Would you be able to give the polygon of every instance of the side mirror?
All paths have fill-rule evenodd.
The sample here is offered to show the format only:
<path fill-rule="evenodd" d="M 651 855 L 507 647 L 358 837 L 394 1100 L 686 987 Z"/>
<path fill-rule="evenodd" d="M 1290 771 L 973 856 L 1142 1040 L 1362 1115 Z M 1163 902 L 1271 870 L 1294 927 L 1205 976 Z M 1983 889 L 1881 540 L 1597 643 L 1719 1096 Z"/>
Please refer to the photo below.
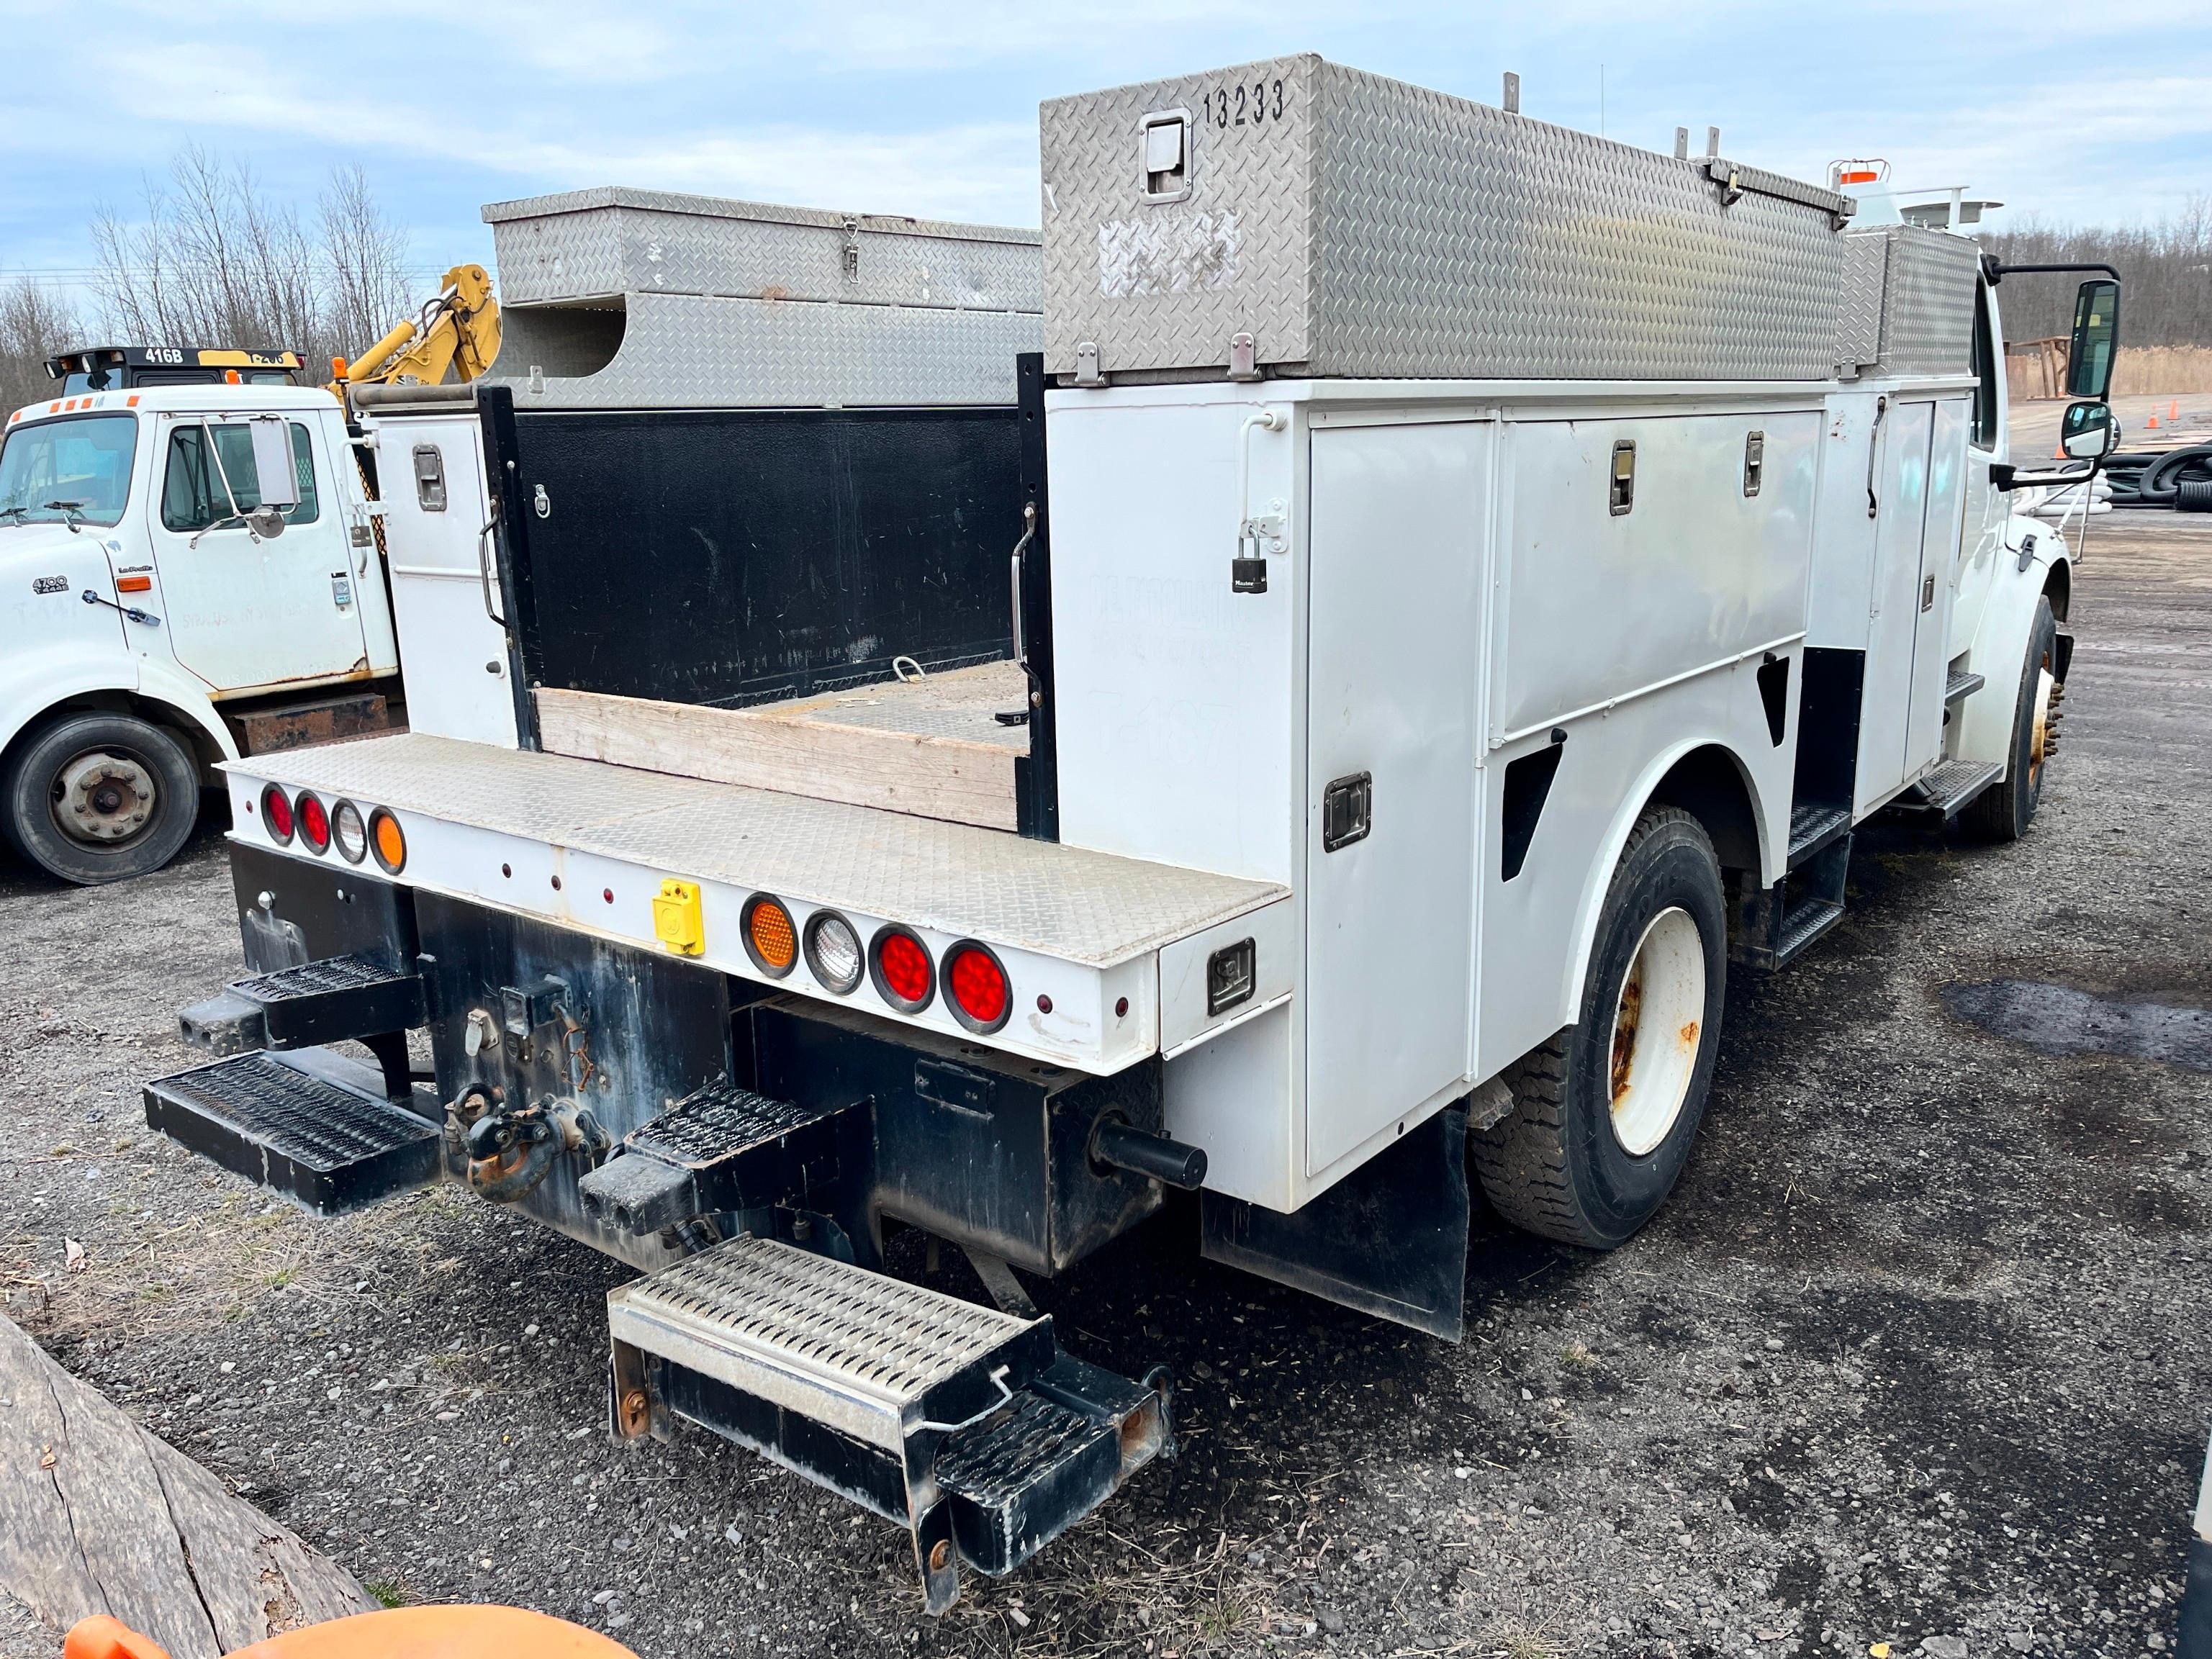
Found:
<path fill-rule="evenodd" d="M 2080 284 L 2068 365 L 2067 388 L 2069 397 L 2101 401 L 2109 396 L 2117 346 L 2119 283 L 2108 278 L 2095 278 Z"/>
<path fill-rule="evenodd" d="M 247 423 L 251 435 L 252 455 L 258 477 L 258 501 L 261 507 L 283 508 L 297 507 L 301 496 L 292 455 L 288 422 L 275 416 L 256 416 Z"/>
<path fill-rule="evenodd" d="M 283 507 L 273 503 L 262 505 L 247 510 L 243 515 L 245 524 L 255 537 L 262 540 L 271 540 L 282 535 L 287 525 Z"/>
<path fill-rule="evenodd" d="M 2079 401 L 2070 404 L 2063 415 L 2060 445 L 2068 459 L 2101 460 L 2117 447 L 2120 433 L 2108 405 L 2100 401 Z"/>

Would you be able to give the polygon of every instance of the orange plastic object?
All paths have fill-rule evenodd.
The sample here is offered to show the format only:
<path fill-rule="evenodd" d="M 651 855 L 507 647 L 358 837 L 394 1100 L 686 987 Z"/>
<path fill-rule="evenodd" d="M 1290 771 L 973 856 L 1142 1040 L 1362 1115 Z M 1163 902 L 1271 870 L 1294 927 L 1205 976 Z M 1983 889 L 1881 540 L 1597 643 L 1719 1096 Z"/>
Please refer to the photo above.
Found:
<path fill-rule="evenodd" d="M 170 1659 L 170 1656 L 155 1642 L 134 1632 L 111 1615 L 102 1614 L 82 1619 L 69 1632 L 64 1641 L 64 1659 Z"/>
<path fill-rule="evenodd" d="M 495 1606 L 428 1606 L 373 1612 L 289 1632 L 233 1651 L 229 1659 L 636 1659 L 631 1650 L 593 1632 L 533 1611 Z M 170 1659 L 159 1646 L 104 1614 L 79 1622 L 66 1639 L 64 1659 Z"/>

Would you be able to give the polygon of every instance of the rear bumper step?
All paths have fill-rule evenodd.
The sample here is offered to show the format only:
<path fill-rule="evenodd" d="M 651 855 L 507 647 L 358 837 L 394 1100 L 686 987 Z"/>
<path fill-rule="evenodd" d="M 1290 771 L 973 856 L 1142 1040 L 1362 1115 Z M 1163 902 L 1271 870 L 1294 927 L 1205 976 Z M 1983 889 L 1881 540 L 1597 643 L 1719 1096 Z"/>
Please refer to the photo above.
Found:
<path fill-rule="evenodd" d="M 1104 1500 L 1138 1468 L 1172 1449 L 1169 1389 L 1164 1371 L 1136 1383 L 1059 1352 L 1049 1317 L 1027 1319 L 974 1304 L 769 1238 L 732 1239 L 609 1293 L 613 1429 L 618 1438 L 665 1437 L 681 1417 L 754 1449 L 909 1528 L 929 1610 L 942 1613 L 957 1597 L 960 1562 L 992 1575 L 1010 1571 Z"/>
<path fill-rule="evenodd" d="M 357 1209 L 395 1193 L 430 1183 L 441 1175 L 441 1127 L 388 1100 L 379 1070 L 325 1050 L 307 1049 L 282 1056 L 264 1051 L 236 1055 L 153 1081 L 143 1091 L 148 1126 L 211 1160 L 325 1216 Z"/>
<path fill-rule="evenodd" d="M 811 1108 L 769 1097 L 719 1079 L 699 1089 L 629 1134 L 616 1154 L 580 1182 L 580 1194 L 586 1215 L 623 1233 L 645 1235 L 708 1212 L 745 1209 L 801 1200 L 812 1189 L 835 1182 L 840 1167 L 838 1135 L 849 1105 Z"/>
<path fill-rule="evenodd" d="M 416 975 L 398 972 L 359 957 L 343 955 L 234 981 L 221 994 L 181 1011 L 179 1025 L 185 1041 L 218 1055 L 242 1054 L 262 1048 L 295 1048 L 409 1030 L 424 1023 L 422 981 Z"/>

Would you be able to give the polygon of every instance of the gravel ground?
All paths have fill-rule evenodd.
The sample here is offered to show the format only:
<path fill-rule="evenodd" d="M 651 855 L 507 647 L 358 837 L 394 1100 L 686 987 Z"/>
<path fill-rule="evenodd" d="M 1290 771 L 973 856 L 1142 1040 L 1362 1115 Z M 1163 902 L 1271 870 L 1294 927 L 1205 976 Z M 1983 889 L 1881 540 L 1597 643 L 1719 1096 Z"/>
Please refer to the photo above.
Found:
<path fill-rule="evenodd" d="M 2141 1655 L 2168 1644 L 2212 1382 L 2205 1024 L 2212 981 L 2212 532 L 2149 517 L 2100 522 L 2074 610 L 2080 643 L 2062 751 L 2032 837 L 2000 850 L 1889 827 L 1861 836 L 1850 919 L 1790 975 L 1735 982 L 1708 1131 L 1674 1202 L 1638 1242 L 1603 1259 L 1532 1243 L 1479 1218 L 1464 1346 L 1446 1347 L 1198 1261 L 1188 1212 L 1170 1212 L 1044 1294 L 1071 1347 L 1105 1364 L 1176 1368 L 1184 1449 L 1007 1582 L 978 1581 L 943 1621 L 921 1616 L 902 1534 L 703 1434 L 632 1452 L 602 1436 L 603 1295 L 623 1270 L 449 1190 L 318 1224 L 145 1133 L 137 1084 L 191 1058 L 173 1039 L 173 1012 L 239 969 L 221 844 L 203 839 L 169 872 L 119 890 L 61 890 L 1 866 L 0 1101 L 13 1124 L 0 1190 L 0 1281 L 9 1311 L 79 1371 L 392 1600 L 509 1599 L 612 1631 L 642 1655 L 834 1653 L 1709 1655 Z M 52 1654 L 16 1620 L 0 1620 L 0 1647 Z"/>

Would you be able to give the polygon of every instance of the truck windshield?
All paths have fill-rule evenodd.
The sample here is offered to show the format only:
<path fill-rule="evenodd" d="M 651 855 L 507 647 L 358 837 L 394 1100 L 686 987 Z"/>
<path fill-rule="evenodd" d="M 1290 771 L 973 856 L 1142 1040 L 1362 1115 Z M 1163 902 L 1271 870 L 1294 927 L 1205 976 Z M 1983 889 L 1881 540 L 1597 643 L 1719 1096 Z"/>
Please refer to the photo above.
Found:
<path fill-rule="evenodd" d="M 30 522 L 70 521 L 111 527 L 122 517 L 130 491 L 137 438 L 137 417 L 127 414 L 98 414 L 15 426 L 0 448 L 0 526 Z"/>

